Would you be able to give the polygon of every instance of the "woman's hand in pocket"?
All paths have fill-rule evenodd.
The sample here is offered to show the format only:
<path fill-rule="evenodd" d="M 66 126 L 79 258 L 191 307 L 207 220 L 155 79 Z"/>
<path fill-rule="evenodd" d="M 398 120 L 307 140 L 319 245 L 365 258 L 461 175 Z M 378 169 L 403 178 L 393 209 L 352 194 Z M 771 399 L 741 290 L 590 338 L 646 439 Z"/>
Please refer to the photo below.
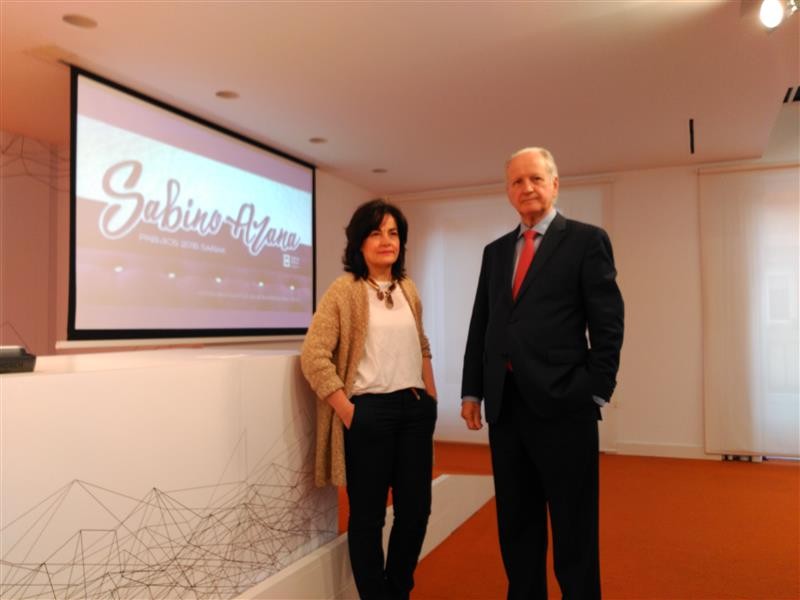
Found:
<path fill-rule="evenodd" d="M 351 427 L 355 409 L 354 405 L 346 396 L 343 389 L 339 389 L 329 395 L 325 400 L 333 409 L 339 418 L 347 429 Z"/>
<path fill-rule="evenodd" d="M 348 430 L 351 428 L 354 416 L 355 408 L 354 404 L 348 400 L 347 404 L 342 413 L 339 414 L 339 417 L 342 421 L 344 425 Z"/>

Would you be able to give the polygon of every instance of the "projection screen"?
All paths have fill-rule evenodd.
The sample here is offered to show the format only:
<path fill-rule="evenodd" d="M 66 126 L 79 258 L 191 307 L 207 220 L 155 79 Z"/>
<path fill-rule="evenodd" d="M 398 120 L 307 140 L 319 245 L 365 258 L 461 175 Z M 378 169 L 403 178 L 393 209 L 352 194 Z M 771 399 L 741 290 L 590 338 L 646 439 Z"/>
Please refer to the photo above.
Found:
<path fill-rule="evenodd" d="M 314 167 L 221 127 L 74 67 L 72 73 L 71 234 L 68 339 L 73 340 L 192 337 L 296 335 L 306 333 L 314 308 Z"/>

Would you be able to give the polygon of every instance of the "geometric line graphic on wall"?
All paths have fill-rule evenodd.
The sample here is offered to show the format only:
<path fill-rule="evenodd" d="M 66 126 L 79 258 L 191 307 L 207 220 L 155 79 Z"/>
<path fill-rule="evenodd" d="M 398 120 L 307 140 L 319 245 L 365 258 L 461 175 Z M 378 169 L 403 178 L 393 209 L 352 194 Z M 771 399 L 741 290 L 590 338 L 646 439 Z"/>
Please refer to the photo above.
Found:
<path fill-rule="evenodd" d="M 329 489 L 316 489 L 309 465 L 313 465 L 313 444 L 309 444 L 310 431 L 302 432 L 309 436 L 278 458 L 264 456 L 244 480 L 218 483 L 186 489 L 166 491 L 153 488 L 141 498 L 135 498 L 77 479 L 65 485 L 0 529 L 0 539 L 5 539 L 0 567 L 0 597 L 4 599 L 79 598 L 209 598 L 220 599 L 234 597 L 336 536 L 337 496 Z M 242 434 L 238 444 L 246 444 L 246 433 Z"/>
<path fill-rule="evenodd" d="M 2 131 L 0 135 L 0 153 L 1 161 L 0 178 L 9 179 L 23 177 L 31 178 L 56 191 L 68 191 L 69 159 L 62 147 L 31 139 L 15 134 Z"/>

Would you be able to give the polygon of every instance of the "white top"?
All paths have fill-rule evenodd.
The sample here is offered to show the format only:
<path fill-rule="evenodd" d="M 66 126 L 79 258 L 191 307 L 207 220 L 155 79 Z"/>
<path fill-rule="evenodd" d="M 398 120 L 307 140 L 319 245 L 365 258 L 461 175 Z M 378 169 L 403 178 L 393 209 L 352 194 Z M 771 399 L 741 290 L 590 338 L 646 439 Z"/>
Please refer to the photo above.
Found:
<path fill-rule="evenodd" d="M 356 395 L 368 393 L 387 393 L 412 387 L 423 388 L 422 371 L 422 355 L 419 336 L 413 314 L 399 284 L 392 293 L 393 308 L 389 309 L 384 300 L 378 300 L 377 293 L 366 281 L 362 283 L 367 287 L 369 315 L 364 355 L 358 366 L 352 394 Z M 377 282 L 384 292 L 389 288 L 391 282 Z"/>

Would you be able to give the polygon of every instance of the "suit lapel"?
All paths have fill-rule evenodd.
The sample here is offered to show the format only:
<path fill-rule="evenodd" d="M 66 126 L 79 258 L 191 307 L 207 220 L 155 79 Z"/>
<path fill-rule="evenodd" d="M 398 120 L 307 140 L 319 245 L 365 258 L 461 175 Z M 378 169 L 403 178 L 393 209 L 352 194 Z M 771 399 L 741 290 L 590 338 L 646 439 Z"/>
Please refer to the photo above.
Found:
<path fill-rule="evenodd" d="M 519 227 L 517 227 L 503 238 L 498 256 L 502 275 L 501 281 L 503 282 L 503 292 L 507 297 L 509 304 L 513 302 L 511 294 L 513 282 L 514 261 L 516 248 L 517 239 L 519 235 Z"/>
<path fill-rule="evenodd" d="M 567 221 L 560 213 L 557 213 L 547 230 L 534 256 L 533 260 L 520 288 L 516 301 L 518 301 L 523 296 L 533 280 L 538 276 L 542 269 L 564 237 Z"/>

